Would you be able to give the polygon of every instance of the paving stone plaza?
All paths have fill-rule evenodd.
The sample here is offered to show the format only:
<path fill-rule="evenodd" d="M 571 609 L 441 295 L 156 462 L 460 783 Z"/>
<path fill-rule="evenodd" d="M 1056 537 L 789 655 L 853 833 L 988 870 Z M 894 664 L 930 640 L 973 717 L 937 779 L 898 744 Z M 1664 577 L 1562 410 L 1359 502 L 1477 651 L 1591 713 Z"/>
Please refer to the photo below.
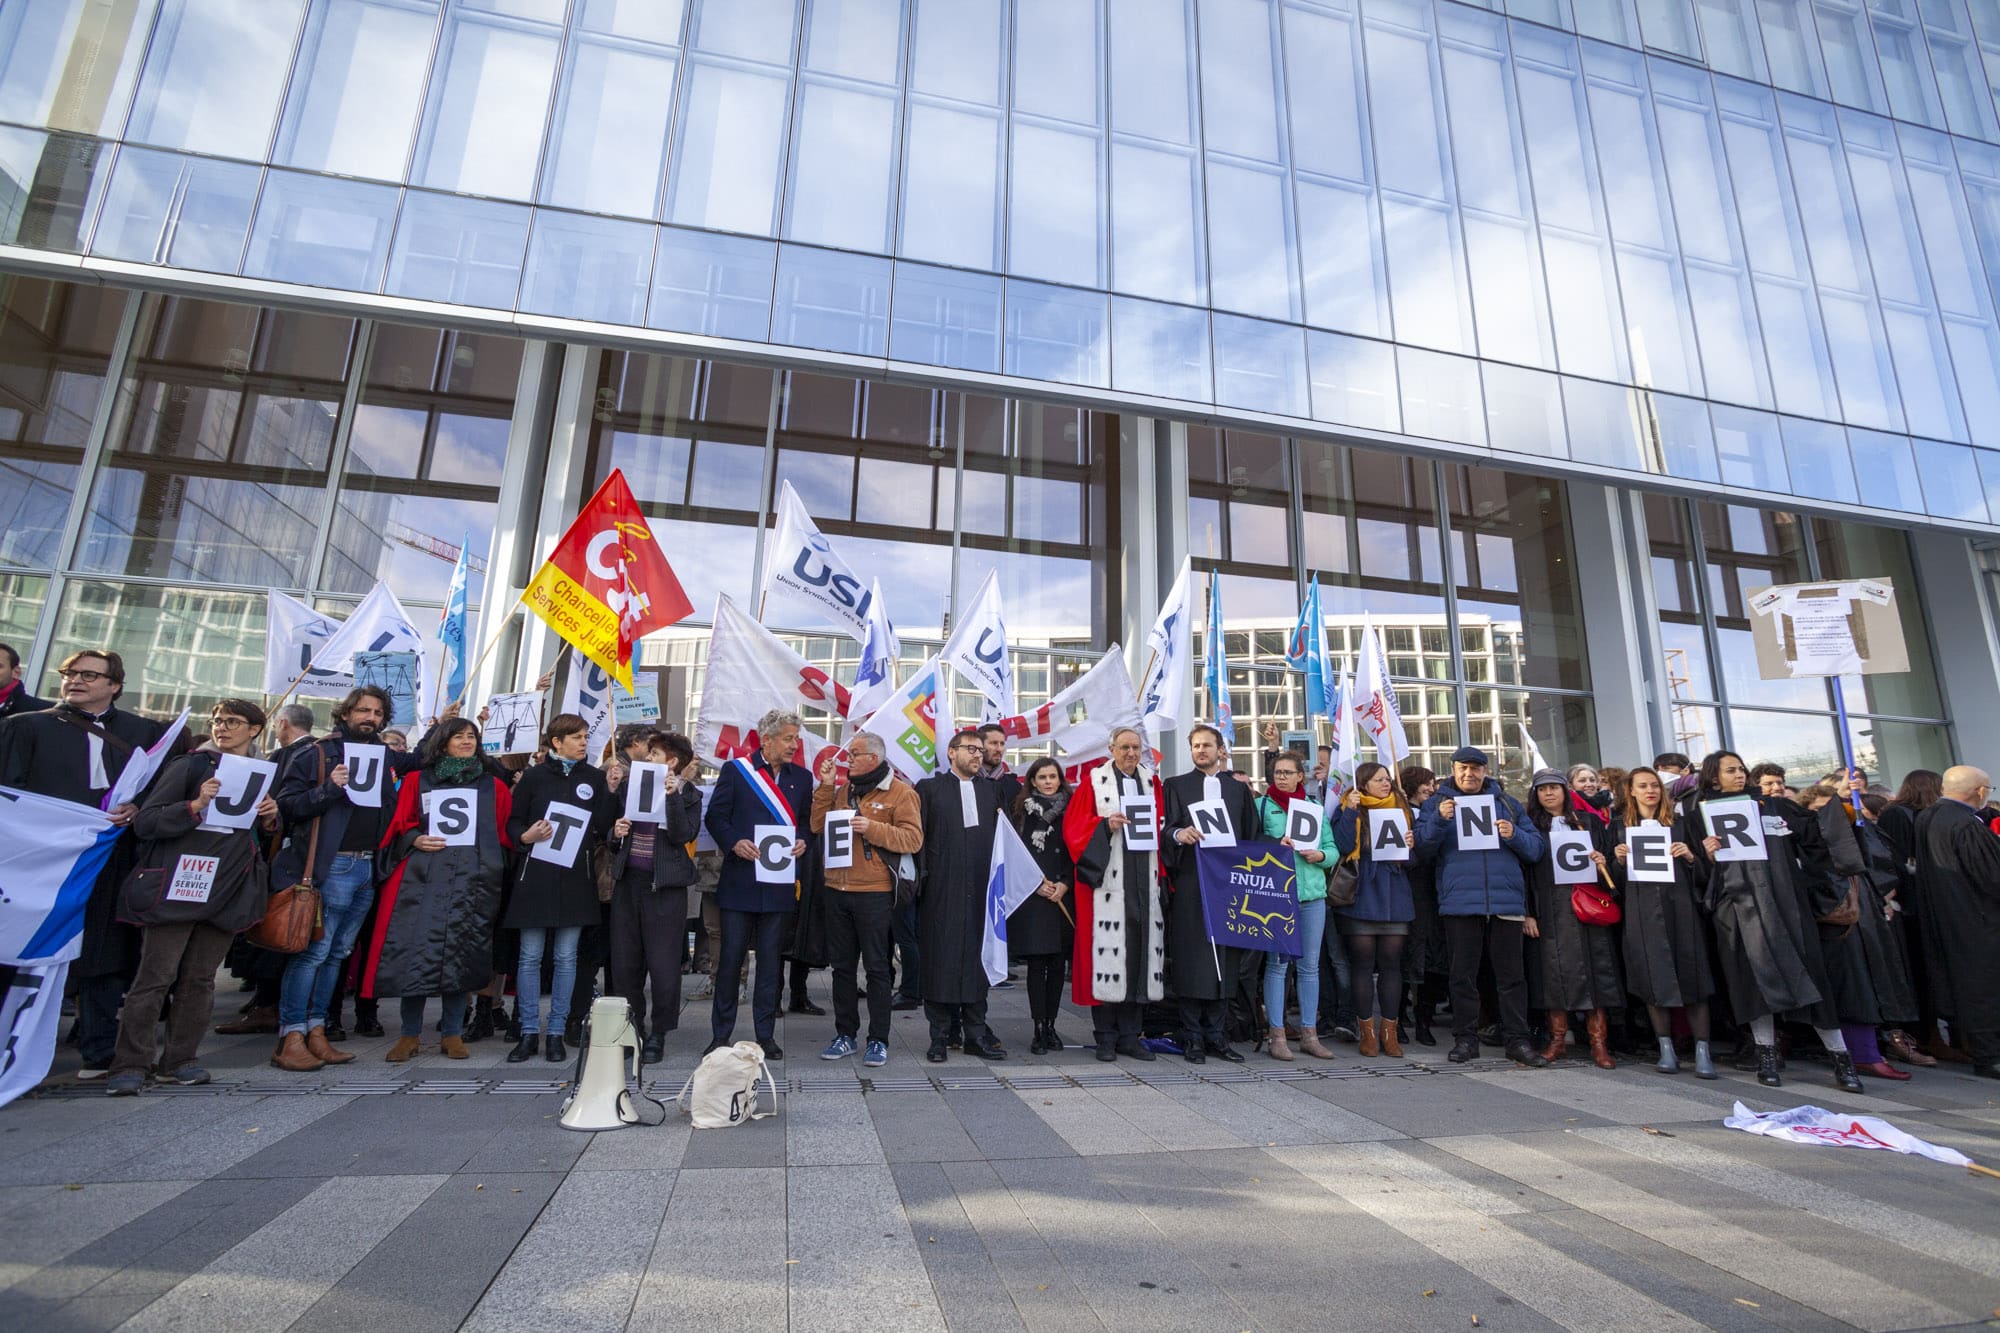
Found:
<path fill-rule="evenodd" d="M 2000 1182 L 1912 1156 L 1771 1142 L 1720 1126 L 1735 1099 L 1758 1111 L 1808 1104 L 1880 1115 L 1913 1134 L 2000 1163 L 2000 1086 L 1941 1068 L 1857 1099 L 1831 1088 L 1825 1066 L 1794 1058 L 1778 1091 L 1730 1071 L 1716 1084 L 1658 1075 L 1644 1062 L 1524 1071 L 1493 1057 L 1459 1068 L 1412 1044 L 1407 1061 L 1362 1060 L 1347 1046 L 1332 1063 L 1098 1063 L 1082 1048 L 1089 1017 L 1066 1008 L 1061 1056 L 1026 1059 L 1027 1003 L 1019 990 L 994 993 L 994 1028 L 1016 1050 L 1005 1063 L 924 1064 L 921 1016 L 898 1013 L 886 1068 L 820 1062 L 830 1018 L 782 1019 L 781 1114 L 731 1130 L 691 1131 L 677 1112 L 664 1125 L 585 1135 L 558 1126 L 560 1067 L 505 1064 L 503 1041 L 475 1043 L 471 1061 L 382 1062 L 389 1039 L 351 1042 L 361 1058 L 336 1072 L 290 1077 L 266 1067 L 268 1038 L 212 1038 L 204 1053 L 216 1083 L 114 1101 L 75 1079 L 65 1050 L 45 1090 L 0 1112 L 0 1328 L 277 1330 L 960 1329 L 1767 1329 L 1983 1327 L 2000 1315 Z M 651 1084 L 664 1097 L 681 1087 L 708 1011 L 693 1001 Z"/>

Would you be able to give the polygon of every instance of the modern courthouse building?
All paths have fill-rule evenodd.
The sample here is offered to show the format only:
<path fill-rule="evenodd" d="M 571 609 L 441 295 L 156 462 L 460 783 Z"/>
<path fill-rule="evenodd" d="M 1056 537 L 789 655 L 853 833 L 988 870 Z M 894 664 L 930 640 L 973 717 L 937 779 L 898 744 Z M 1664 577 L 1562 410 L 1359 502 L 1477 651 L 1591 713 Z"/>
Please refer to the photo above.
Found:
<path fill-rule="evenodd" d="M 623 468 L 705 622 L 719 593 L 753 609 L 778 487 L 786 480 L 863 576 L 878 575 L 913 662 L 996 569 L 1027 703 L 1115 642 L 1135 653 L 1183 559 L 1219 575 L 1241 757 L 1263 718 L 1298 725 L 1302 694 L 1281 653 L 1308 578 L 1319 580 L 1335 656 L 1350 656 L 1365 612 L 1382 628 L 1419 758 L 1435 763 L 1464 740 L 1494 748 L 1518 778 L 1522 723 L 1551 761 L 1627 762 L 1724 745 L 1819 773 L 1837 751 L 1827 682 L 1760 678 L 1746 593 L 1769 583 L 1884 577 L 1894 584 L 1911 669 L 1845 682 L 1861 761 L 1880 771 L 2000 759 L 2000 116 L 2000 0 L 0 0 L 0 638 L 21 648 L 35 687 L 67 650 L 110 643 L 132 664 L 127 702 L 158 712 L 260 690 L 267 588 L 342 609 L 382 578 L 429 624 L 461 546 L 470 544 L 479 642 L 501 632 L 523 582 L 600 478 Z M 699 696 L 706 633 L 688 625 L 646 641 L 682 717 Z M 480 676 L 486 689 L 532 682 L 555 645 L 517 619 Z M 857 648 L 817 626 L 781 626 L 816 661 L 851 665 Z"/>

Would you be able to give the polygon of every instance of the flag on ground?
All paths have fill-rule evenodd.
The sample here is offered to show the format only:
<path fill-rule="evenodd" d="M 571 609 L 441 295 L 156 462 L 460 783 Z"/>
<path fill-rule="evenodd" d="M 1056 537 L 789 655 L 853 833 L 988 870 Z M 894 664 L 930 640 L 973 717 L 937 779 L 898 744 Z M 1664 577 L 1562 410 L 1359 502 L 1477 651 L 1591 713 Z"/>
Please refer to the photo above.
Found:
<path fill-rule="evenodd" d="M 932 657 L 900 686 L 859 728 L 884 740 L 887 759 L 899 775 L 912 782 L 931 776 L 938 768 L 937 706 L 939 701 L 941 666 L 938 658 Z"/>
<path fill-rule="evenodd" d="M 1014 685 L 1008 658 L 1007 641 L 997 571 L 989 572 L 967 611 L 958 617 L 939 659 L 980 690 L 987 702 L 983 717 L 994 718 L 1015 714 L 1017 708 Z"/>
<path fill-rule="evenodd" d="M 461 702 L 467 687 L 467 603 L 470 532 L 462 537 L 458 555 L 448 585 L 438 631 L 438 638 L 444 649 L 444 661 L 441 668 L 444 699 Z"/>
<path fill-rule="evenodd" d="M 1008 970 L 1007 919 L 1047 879 L 1008 818 L 1001 818 L 996 825 L 986 900 L 986 916 L 981 955 L 988 982 L 996 985 L 1007 977 Z"/>
<path fill-rule="evenodd" d="M 1955 1150 L 1919 1139 L 1879 1118 L 1866 1115 L 1838 1114 L 1810 1105 L 1782 1111 L 1756 1113 L 1739 1101 L 1734 1103 L 1733 1113 L 1722 1121 L 1725 1127 L 1796 1143 L 1884 1150 L 1919 1156 L 1957 1166 L 1972 1166 L 1971 1159 Z"/>
<path fill-rule="evenodd" d="M 1187 688 L 1191 658 L 1192 577 L 1190 563 L 1185 557 L 1180 571 L 1146 638 L 1147 662 L 1139 682 L 1138 701 L 1144 731 L 1149 745 L 1157 750 L 1163 733 L 1177 729 L 1180 704 Z"/>
<path fill-rule="evenodd" d="M 0 965 L 42 965 L 66 962 L 78 956 L 86 904 L 122 830 L 103 813 L 90 807 L 33 793 L 0 787 L 0 824 L 8 833 L 0 842 Z"/>
<path fill-rule="evenodd" d="M 1372 623 L 1372 618 L 1365 617 L 1358 654 L 1358 679 L 1352 707 L 1359 729 L 1375 741 L 1378 761 L 1393 768 L 1412 754 L 1410 749 L 1380 638 Z"/>
<path fill-rule="evenodd" d="M 614 469 L 580 512 L 527 587 L 520 599 L 559 635 L 630 691 L 633 647 L 644 635 L 686 619 L 693 609 L 620 470 Z"/>
<path fill-rule="evenodd" d="M 1233 716 L 1228 687 L 1228 672 L 1224 648 L 1223 622 L 1218 571 L 1211 571 L 1209 587 L 1209 616 L 1204 648 L 1204 677 L 1215 725 L 1223 734 L 1226 745 L 1233 746 L 1235 738 Z"/>

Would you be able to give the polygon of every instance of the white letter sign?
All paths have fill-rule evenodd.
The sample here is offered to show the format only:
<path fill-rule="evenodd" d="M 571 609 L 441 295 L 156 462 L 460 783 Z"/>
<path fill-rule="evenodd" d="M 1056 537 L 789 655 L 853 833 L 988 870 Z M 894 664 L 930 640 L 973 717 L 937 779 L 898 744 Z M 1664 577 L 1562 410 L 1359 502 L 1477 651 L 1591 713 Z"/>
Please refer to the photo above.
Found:
<path fill-rule="evenodd" d="M 1128 821 L 1123 829 L 1127 851 L 1148 852 L 1158 850 L 1158 835 L 1155 807 L 1150 793 L 1137 795 L 1121 795 L 1119 799 L 1119 812 Z"/>
<path fill-rule="evenodd" d="M 575 865 L 590 822 L 590 813 L 580 807 L 560 802 L 551 802 L 542 816 L 555 830 L 552 837 L 532 845 L 530 858 L 555 864 L 567 868 Z"/>
<path fill-rule="evenodd" d="M 1759 861 L 1768 860 L 1761 808 L 1753 798 L 1739 797 L 1703 802 L 1700 809 L 1710 834 L 1723 843 L 1711 856 L 1715 862 Z"/>
<path fill-rule="evenodd" d="M 204 809 L 202 825 L 212 830 L 238 830 L 250 828 L 255 823 L 257 806 L 270 789 L 276 775 L 276 765 L 268 761 L 224 753 L 219 759 L 214 775 L 221 783 L 221 789 Z"/>
<path fill-rule="evenodd" d="M 1370 857 L 1375 860 L 1407 862 L 1410 858 L 1411 833 L 1407 815 L 1403 809 L 1394 806 L 1368 811 L 1368 833 Z"/>
<path fill-rule="evenodd" d="M 442 838 L 447 846 L 473 846 L 476 842 L 477 792 L 471 788 L 445 788 L 424 793 L 422 797 L 426 819 L 426 831 L 429 836 Z"/>
<path fill-rule="evenodd" d="M 1317 803 L 1309 799 L 1294 800 L 1287 810 L 1285 841 L 1297 852 L 1320 850 L 1325 819 L 1324 812 Z"/>
<path fill-rule="evenodd" d="M 1552 827 L 1549 834 L 1549 850 L 1553 871 L 1553 881 L 1558 885 L 1594 883 L 1598 880 L 1598 870 L 1591 858 L 1593 843 L 1589 833 L 1579 830 Z"/>
<path fill-rule="evenodd" d="M 347 798 L 354 806 L 376 808 L 381 806 L 387 768 L 385 745 L 345 742 L 344 747 L 344 763 L 348 770 Z"/>
<path fill-rule="evenodd" d="M 1627 855 L 1625 866 L 1627 877 L 1634 882 L 1672 883 L 1675 875 L 1671 853 L 1672 831 L 1668 827 L 1650 824 L 1626 828 Z"/>
<path fill-rule="evenodd" d="M 752 839 L 756 852 L 756 878 L 758 883 L 793 884 L 797 879 L 793 849 L 796 841 L 796 833 L 792 825 L 785 824 L 755 825 Z"/>
<path fill-rule="evenodd" d="M 669 768 L 668 764 L 640 761 L 631 764 L 623 787 L 625 798 L 624 817 L 631 821 L 663 824 L 666 818 L 667 778 Z"/>
<path fill-rule="evenodd" d="M 1454 818 L 1458 848 L 1463 851 L 1478 850 L 1496 850 L 1500 845 L 1496 818 L 1494 797 L 1486 794 L 1454 797 Z"/>
<path fill-rule="evenodd" d="M 827 869 L 847 869 L 852 867 L 854 858 L 854 838 L 852 823 L 855 813 L 852 809 L 832 808 L 826 812 L 823 829 L 824 843 L 823 867 Z"/>
<path fill-rule="evenodd" d="M 1193 827 L 1200 836 L 1200 845 L 1225 848 L 1236 846 L 1236 840 L 1232 823 L 1226 807 L 1220 798 L 1216 797 L 1191 804 L 1187 808 Z"/>

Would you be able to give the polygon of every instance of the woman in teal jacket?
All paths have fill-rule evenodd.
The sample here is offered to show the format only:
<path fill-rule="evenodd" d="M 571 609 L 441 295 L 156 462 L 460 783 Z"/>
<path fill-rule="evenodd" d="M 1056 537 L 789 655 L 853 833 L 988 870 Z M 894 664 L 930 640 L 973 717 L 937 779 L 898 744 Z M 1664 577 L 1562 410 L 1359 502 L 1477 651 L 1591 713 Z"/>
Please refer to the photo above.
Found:
<path fill-rule="evenodd" d="M 1297 961 L 1301 1022 L 1315 1021 L 1319 1010 L 1319 967 L 1326 923 L 1326 874 L 1341 858 L 1330 819 L 1322 822 L 1319 846 L 1311 849 L 1294 849 L 1303 954 Z M 1288 808 L 1293 800 L 1314 800 L 1304 790 L 1305 759 L 1294 750 L 1280 753 L 1272 763 L 1272 786 L 1256 805 L 1267 837 L 1281 841 L 1285 838 Z M 1293 1059 L 1284 1031 L 1286 973 L 1293 960 L 1277 952 L 1268 954 L 1264 977 L 1264 996 L 1268 1022 L 1268 1047 L 1272 1058 L 1287 1062 Z M 1326 1060 L 1334 1054 L 1320 1043 L 1315 1026 L 1302 1026 L 1299 1046 L 1303 1053 Z"/>

